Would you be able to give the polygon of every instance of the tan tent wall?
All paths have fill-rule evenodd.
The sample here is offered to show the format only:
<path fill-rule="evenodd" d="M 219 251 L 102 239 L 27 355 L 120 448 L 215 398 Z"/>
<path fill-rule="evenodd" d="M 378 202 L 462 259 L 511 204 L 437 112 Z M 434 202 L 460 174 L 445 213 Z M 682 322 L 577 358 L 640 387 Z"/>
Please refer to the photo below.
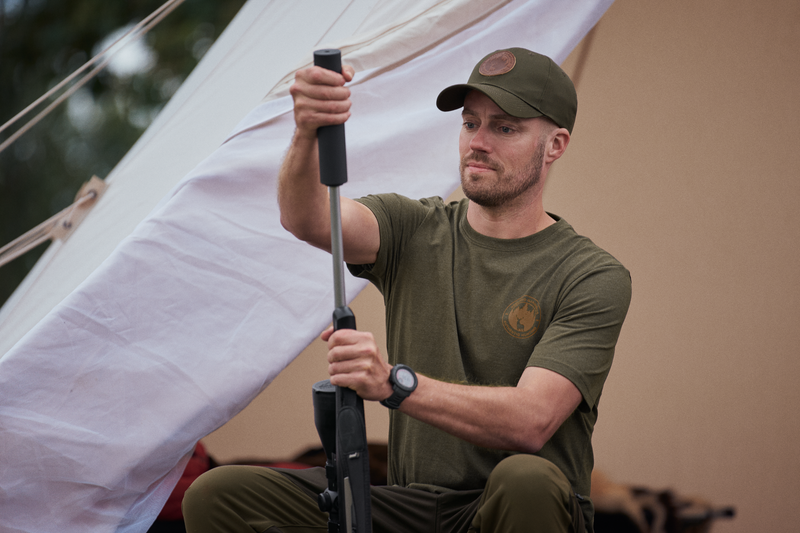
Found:
<path fill-rule="evenodd" d="M 602 403 L 595 441 L 596 465 L 613 479 L 703 496 L 715 503 L 737 506 L 737 518 L 715 523 L 715 532 L 797 531 L 793 499 L 800 491 L 800 418 L 794 410 L 800 402 L 800 328 L 794 325 L 800 315 L 798 180 L 800 127 L 800 60 L 800 4 L 795 0 L 706 2 L 617 0 L 597 26 L 579 82 L 580 109 L 573 142 L 548 183 L 546 206 L 621 259 L 633 274 L 634 297 Z M 283 373 L 246 411 L 204 441 L 214 456 L 224 461 L 247 457 L 286 458 L 318 442 L 311 417 L 310 385 L 325 376 L 324 348 L 316 343 Z M 381 300 L 371 288 L 353 304 L 361 329 L 382 330 Z M 385 442 L 386 415 L 380 407 L 368 411 L 371 439 Z M 575 76 L 583 46 L 566 61 L 565 69 Z"/>

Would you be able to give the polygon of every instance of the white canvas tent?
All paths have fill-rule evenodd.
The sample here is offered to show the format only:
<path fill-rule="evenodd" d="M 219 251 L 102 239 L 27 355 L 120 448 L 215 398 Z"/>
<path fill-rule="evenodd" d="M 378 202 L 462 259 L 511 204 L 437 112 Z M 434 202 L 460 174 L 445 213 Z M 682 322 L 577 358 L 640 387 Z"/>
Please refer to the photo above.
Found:
<path fill-rule="evenodd" d="M 291 100 L 285 93 L 295 69 L 309 62 L 312 49 L 337 46 L 358 72 L 353 87 L 354 116 L 347 126 L 350 181 L 342 191 L 348 197 L 391 190 L 414 197 L 449 194 L 459 183 L 454 157 L 458 115 L 438 113 L 433 104 L 441 87 L 463 81 L 477 60 L 491 50 L 522 45 L 562 61 L 609 6 L 610 0 L 565 5 L 552 0 L 383 2 L 379 1 L 269 2 L 250 0 L 159 117 L 107 179 L 110 188 L 67 244 L 54 244 L 0 314 L 0 461 L 0 531 L 145 531 L 168 496 L 196 441 L 226 422 L 256 396 L 329 321 L 333 298 L 329 256 L 293 239 L 280 227 L 274 194 L 276 173 L 292 132 Z M 347 279 L 348 298 L 358 293 L 364 283 Z"/>

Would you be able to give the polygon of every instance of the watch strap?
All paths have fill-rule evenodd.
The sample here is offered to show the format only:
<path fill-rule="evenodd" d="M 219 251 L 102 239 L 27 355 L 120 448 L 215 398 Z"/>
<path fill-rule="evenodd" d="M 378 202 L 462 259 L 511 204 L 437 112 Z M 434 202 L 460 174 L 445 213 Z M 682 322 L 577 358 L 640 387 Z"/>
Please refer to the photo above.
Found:
<path fill-rule="evenodd" d="M 409 396 L 410 392 L 399 390 L 395 387 L 393 394 L 389 397 L 385 399 L 380 401 L 381 405 L 382 405 L 390 409 L 398 409 L 403 400 Z"/>

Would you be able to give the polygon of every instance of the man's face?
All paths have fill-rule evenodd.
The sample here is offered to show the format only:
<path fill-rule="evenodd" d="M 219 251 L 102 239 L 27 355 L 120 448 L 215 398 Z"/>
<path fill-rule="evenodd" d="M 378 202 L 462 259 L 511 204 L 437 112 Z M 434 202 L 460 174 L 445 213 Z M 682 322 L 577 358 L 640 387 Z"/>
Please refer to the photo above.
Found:
<path fill-rule="evenodd" d="M 483 207 L 496 207 L 506 204 L 527 192 L 535 194 L 540 181 L 545 144 L 542 138 L 542 121 L 535 119 L 522 119 L 509 116 L 484 94 L 477 91 L 471 91 L 466 97 L 462 114 L 463 122 L 459 140 L 461 183 L 466 197 Z"/>

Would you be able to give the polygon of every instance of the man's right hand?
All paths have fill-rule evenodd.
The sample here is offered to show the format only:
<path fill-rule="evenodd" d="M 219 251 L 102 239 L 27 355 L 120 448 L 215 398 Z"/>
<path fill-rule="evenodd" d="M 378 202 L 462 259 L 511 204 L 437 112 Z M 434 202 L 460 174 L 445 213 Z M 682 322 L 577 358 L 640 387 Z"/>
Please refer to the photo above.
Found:
<path fill-rule="evenodd" d="M 319 127 L 344 123 L 350 116 L 350 90 L 344 85 L 353 79 L 354 69 L 348 65 L 343 65 L 341 74 L 321 67 L 315 66 L 300 70 L 296 73 L 295 82 L 289 89 L 294 101 L 294 115 L 297 128 L 296 134 L 307 139 L 316 138 L 316 131 Z"/>

